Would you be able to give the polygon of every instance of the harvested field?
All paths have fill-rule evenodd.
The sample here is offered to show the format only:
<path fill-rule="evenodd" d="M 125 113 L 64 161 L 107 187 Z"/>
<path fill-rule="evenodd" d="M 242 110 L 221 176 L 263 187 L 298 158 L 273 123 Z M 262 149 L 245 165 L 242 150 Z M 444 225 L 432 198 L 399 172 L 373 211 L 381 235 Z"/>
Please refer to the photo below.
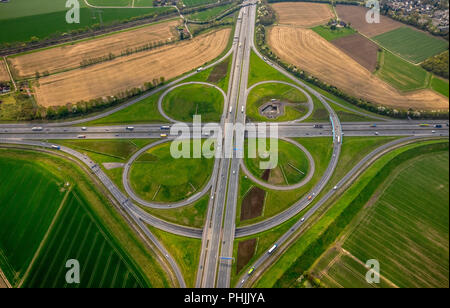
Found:
<path fill-rule="evenodd" d="M 89 40 L 74 44 L 71 44 L 9 58 L 12 70 L 17 78 L 21 78 L 34 76 L 36 72 L 42 73 L 46 71 L 53 73 L 80 67 L 81 61 L 106 56 L 110 53 L 119 56 L 124 50 L 131 49 L 160 41 L 172 40 L 176 39 L 176 32 L 174 28 L 181 22 L 178 20 L 173 20 L 168 22 L 160 23 L 145 27 L 110 35 L 97 39 Z"/>
<path fill-rule="evenodd" d="M 377 61 L 377 52 L 379 47 L 376 44 L 360 34 L 356 33 L 356 34 L 351 35 L 336 39 L 331 41 L 332 44 L 336 46 L 347 54 L 357 62 L 368 70 L 372 72 L 376 69 Z"/>
<path fill-rule="evenodd" d="M 262 189 L 255 186 L 247 193 L 242 202 L 241 211 L 240 221 L 242 221 L 258 217 L 262 215 L 262 211 L 263 209 L 266 192 Z"/>
<path fill-rule="evenodd" d="M 9 81 L 10 79 L 6 66 L 3 59 L 0 59 L 0 81 Z"/>
<path fill-rule="evenodd" d="M 244 268 L 253 256 L 254 255 L 257 242 L 257 238 L 253 238 L 253 239 L 246 240 L 244 241 L 240 241 L 238 245 L 237 260 L 236 271 L 237 275 L 240 272 L 242 268 Z"/>
<path fill-rule="evenodd" d="M 39 104 L 44 106 L 63 105 L 67 103 L 75 103 L 82 100 L 86 100 L 113 95 L 131 88 L 142 86 L 146 82 L 150 82 L 155 78 L 163 77 L 167 80 L 174 78 L 218 57 L 226 47 L 231 30 L 227 28 L 199 36 L 191 40 L 178 43 L 174 45 L 169 45 L 148 51 L 137 53 L 129 56 L 117 58 L 113 60 L 88 67 L 45 77 L 39 79 L 40 86 L 35 88 L 36 98 Z"/>
<path fill-rule="evenodd" d="M 371 37 L 387 32 L 400 27 L 405 25 L 392 19 L 388 17 L 380 15 L 380 23 L 374 23 L 370 24 L 366 22 L 366 14 L 367 10 L 365 7 L 350 5 L 336 5 L 336 11 L 340 19 L 348 23 L 351 23 L 351 27 L 357 30 L 361 33 L 366 36 Z"/>
<path fill-rule="evenodd" d="M 270 29 L 268 37 L 268 42 L 274 52 L 285 61 L 293 64 L 326 82 L 334 85 L 346 92 L 357 97 L 361 97 L 378 104 L 405 109 L 409 108 L 434 110 L 443 109 L 448 110 L 449 106 L 448 101 L 443 97 L 428 89 L 411 92 L 403 94 L 377 77 L 346 54 L 311 30 L 284 26 L 277 26 Z"/>
<path fill-rule="evenodd" d="M 291 2 L 285 2 L 281 3 L 276 3 L 272 5 L 277 14 L 279 19 L 278 22 L 280 24 L 286 24 L 304 27 L 310 27 L 326 23 L 330 19 L 334 17 L 334 15 L 330 8 L 328 4 L 317 3 Z"/>

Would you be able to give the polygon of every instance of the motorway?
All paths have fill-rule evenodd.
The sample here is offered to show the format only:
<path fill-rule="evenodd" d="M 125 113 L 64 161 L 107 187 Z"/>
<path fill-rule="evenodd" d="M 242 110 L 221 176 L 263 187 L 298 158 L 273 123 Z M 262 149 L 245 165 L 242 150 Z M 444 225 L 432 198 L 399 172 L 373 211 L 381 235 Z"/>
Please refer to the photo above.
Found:
<path fill-rule="evenodd" d="M 155 145 L 175 139 L 179 135 L 171 135 L 167 129 L 162 129 L 161 125 L 171 125 L 178 122 L 166 115 L 162 109 L 162 97 L 159 101 L 158 107 L 170 124 L 151 124 L 96 126 L 77 127 L 73 126 L 102 118 L 134 104 L 164 89 L 164 95 L 180 85 L 183 80 L 197 73 L 192 72 L 144 95 L 103 113 L 83 119 L 59 123 L 37 124 L 0 124 L 0 143 L 17 144 L 51 149 L 53 144 L 41 140 L 154 138 L 160 140 L 141 149 L 133 155 L 125 165 L 122 181 L 125 188 L 126 194 L 119 189 L 95 162 L 85 155 L 62 145 L 59 150 L 76 158 L 88 167 L 147 237 L 161 252 L 177 277 L 180 286 L 186 286 L 179 267 L 164 247 L 151 233 L 145 224 L 149 224 L 162 230 L 183 236 L 203 239 L 195 287 L 211 288 L 215 287 L 226 288 L 230 286 L 234 239 L 255 234 L 271 229 L 299 213 L 314 202 L 317 201 L 304 216 L 305 221 L 299 221 L 275 243 L 280 245 L 287 243 L 290 238 L 315 211 L 335 194 L 335 190 L 328 191 L 318 202 L 316 197 L 322 192 L 333 174 L 338 162 L 344 136 L 407 136 L 381 146 L 367 155 L 339 182 L 338 186 L 343 187 L 369 163 L 383 153 L 403 143 L 415 140 L 425 136 L 448 136 L 448 121 L 395 121 L 372 115 L 374 122 L 355 122 L 341 123 L 336 113 L 328 103 L 336 104 L 355 113 L 366 114 L 335 102 L 325 97 L 275 64 L 268 61 L 255 48 L 253 40 L 256 14 L 255 2 L 246 0 L 240 11 L 235 30 L 232 47 L 222 58 L 203 68 L 208 69 L 232 55 L 231 71 L 227 94 L 219 88 L 224 98 L 224 110 L 219 124 L 223 129 L 223 135 L 212 137 L 217 138 L 217 150 L 222 154 L 216 158 L 209 182 L 197 193 L 185 200 L 170 204 L 161 204 L 141 200 L 132 190 L 128 181 L 129 167 L 139 155 Z M 277 70 L 292 80 L 292 85 L 307 95 L 309 108 L 308 113 L 299 120 L 278 124 L 278 138 L 309 137 L 333 137 L 333 151 L 328 167 L 320 179 L 308 194 L 286 210 L 261 222 L 239 228 L 235 226 L 237 201 L 239 190 L 239 171 L 243 165 L 240 152 L 233 149 L 243 149 L 245 131 L 230 131 L 226 129 L 228 124 L 239 124 L 249 128 L 254 125 L 258 127 L 262 123 L 248 123 L 246 117 L 246 102 L 249 91 L 256 85 L 248 88 L 248 79 L 251 50 Z M 151 215 L 132 202 L 136 202 L 143 206 L 161 208 L 173 208 L 188 205 L 205 195 L 210 190 L 210 196 L 204 229 L 191 228 L 167 222 Z M 302 122 L 313 112 L 313 103 L 310 95 L 315 96 L 323 105 L 330 115 L 330 122 L 306 123 Z M 252 265 L 257 269 L 270 260 L 271 255 L 265 254 Z M 244 274 L 240 279 L 239 287 L 244 285 L 249 276 Z M 314 172 L 314 162 L 309 154 L 311 170 L 310 177 Z M 271 189 L 294 189 L 296 186 L 287 188 L 279 187 L 271 187 Z M 266 81 L 257 84 L 272 82 L 291 84 L 286 82 Z M 188 124 L 194 134 L 193 124 Z M 33 131 L 31 127 L 42 127 Z M 419 126 L 424 122 L 429 126 Z M 201 138 L 209 138 L 204 135 L 200 134 Z M 160 134 L 169 134 L 165 138 Z M 201 83 L 210 86 L 217 86 L 205 83 Z M 312 196 L 309 201 L 307 195 Z"/>

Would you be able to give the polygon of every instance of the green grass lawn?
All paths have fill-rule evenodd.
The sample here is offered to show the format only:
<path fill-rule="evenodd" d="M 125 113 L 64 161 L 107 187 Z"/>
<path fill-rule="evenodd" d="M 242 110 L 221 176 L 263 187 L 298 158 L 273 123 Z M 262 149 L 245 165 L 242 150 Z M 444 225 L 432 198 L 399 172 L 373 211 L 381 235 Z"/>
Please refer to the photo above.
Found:
<path fill-rule="evenodd" d="M 306 195 L 319 180 L 325 171 L 332 154 L 332 139 L 328 137 L 318 137 L 316 138 L 295 138 L 293 139 L 303 145 L 311 154 L 314 159 L 316 170 L 311 180 L 306 184 L 300 188 L 286 191 L 271 190 L 262 188 L 266 191 L 266 197 L 262 216 L 244 221 L 240 221 L 241 206 L 243 198 L 249 189 L 253 186 L 258 186 L 242 174 L 240 178 L 238 202 L 236 221 L 237 226 L 243 226 L 255 223 L 276 215 L 292 205 L 301 198 Z"/>
<path fill-rule="evenodd" d="M 224 97 L 217 89 L 209 86 L 197 84 L 193 84 L 191 85 L 184 85 L 173 90 L 165 96 L 162 104 L 165 112 L 170 117 L 176 120 L 184 122 L 192 122 L 194 115 L 201 115 L 202 122 L 220 122 L 221 115 L 223 111 Z"/>
<path fill-rule="evenodd" d="M 65 264 L 68 259 L 79 259 L 81 269 L 81 287 L 93 286 L 138 287 L 167 287 L 171 285 L 156 259 L 154 253 L 147 248 L 112 206 L 104 195 L 98 192 L 95 185 L 80 167 L 64 159 L 32 151 L 0 149 L 1 170 L 8 170 L 8 182 L 2 179 L 2 183 L 10 183 L 0 188 L 0 201 L 2 230 L 17 231 L 13 233 L 3 234 L 0 240 L 1 264 L 2 269 L 6 274 L 12 267 L 16 272 L 11 282 L 17 286 L 22 280 L 25 287 L 74 287 L 65 283 Z M 12 238 L 7 234 L 14 234 L 13 246 L 8 238 Z M 69 182 L 69 186 L 63 188 L 62 184 Z M 23 270 L 28 268 L 26 277 Z M 23 191 L 19 197 L 16 192 Z M 5 227 L 12 223 L 11 227 Z"/>
<path fill-rule="evenodd" d="M 448 80 L 444 80 L 435 76 L 433 76 L 431 82 L 431 88 L 435 91 L 447 97 L 449 97 L 449 84 Z"/>
<path fill-rule="evenodd" d="M 87 0 L 88 3 L 94 6 L 120 6 L 122 7 L 131 6 L 133 0 Z"/>
<path fill-rule="evenodd" d="M 248 77 L 248 88 L 252 85 L 261 81 L 275 80 L 284 81 L 292 83 L 292 80 L 279 72 L 272 67 L 263 60 L 257 56 L 258 55 L 251 50 L 250 59 L 250 65 Z"/>
<path fill-rule="evenodd" d="M 209 4 L 214 3 L 217 1 L 215 0 L 182 0 L 182 3 L 188 7 L 192 7 Z"/>
<path fill-rule="evenodd" d="M 211 19 L 219 15 L 224 12 L 235 4 L 231 3 L 233 4 L 228 4 L 211 8 L 206 10 L 195 12 L 192 14 L 190 14 L 186 17 L 190 20 L 206 21 Z"/>
<path fill-rule="evenodd" d="M 80 23 L 67 24 L 65 18 L 67 10 L 65 7 L 65 0 L 47 0 L 37 1 L 15 0 L 8 3 L 1 3 L 0 16 L 0 28 L 9 30 L 3 32 L 0 38 L 0 43 L 8 43 L 22 41 L 29 41 L 31 37 L 46 38 L 58 34 L 62 34 L 72 30 L 84 29 L 100 23 L 100 19 L 98 10 L 87 7 L 84 1 L 80 1 Z M 109 9 L 101 9 L 101 16 L 103 24 L 110 24 L 130 19 L 131 18 L 171 10 L 175 8 L 161 7 L 156 8 L 128 9 L 125 8 Z"/>
<path fill-rule="evenodd" d="M 304 103 L 308 102 L 306 96 L 298 90 L 288 85 L 273 83 L 261 84 L 252 89 L 248 96 L 247 100 L 246 115 L 252 121 L 265 121 L 269 122 L 274 121 L 278 122 L 289 121 L 301 118 L 308 110 L 308 106 Z M 274 119 L 270 119 L 260 114 L 259 108 L 263 105 L 271 101 L 273 98 L 289 104 L 284 106 L 284 114 Z"/>
<path fill-rule="evenodd" d="M 425 88 L 429 85 L 430 74 L 420 66 L 413 65 L 388 51 L 384 50 L 379 54 L 379 60 L 380 68 L 376 73 L 376 75 L 399 90 L 403 91 L 407 91 Z"/>
<path fill-rule="evenodd" d="M 312 270 L 317 273 L 324 271 L 323 282 L 326 286 L 341 285 L 347 287 L 369 287 L 365 280 L 366 269 L 360 264 L 369 259 L 377 259 L 380 263 L 382 278 L 382 287 L 447 287 L 449 267 L 448 254 L 448 158 L 448 151 L 423 155 L 415 159 L 410 160 L 396 168 L 392 176 L 373 205 L 364 209 L 359 216 L 355 219 L 341 238 L 341 244 L 353 257 L 343 255 L 329 270 L 324 270 L 330 262 L 320 261 Z M 321 259 L 326 257 L 331 248 Z"/>
<path fill-rule="evenodd" d="M 343 37 L 356 33 L 355 29 L 349 28 L 337 28 L 333 30 L 329 27 L 325 25 L 318 25 L 320 26 L 313 27 L 312 30 L 317 33 L 324 38 L 329 41 L 339 38 Z"/>
<path fill-rule="evenodd" d="M 430 57 L 440 53 L 448 49 L 448 44 L 445 40 L 439 39 L 420 31 L 407 27 L 401 27 L 374 37 L 372 38 L 385 48 L 397 54 L 406 60 L 416 63 L 420 63 Z"/>
<path fill-rule="evenodd" d="M 433 141 L 424 141 L 409 145 L 403 147 L 390 152 L 378 160 L 358 178 L 358 180 L 348 189 L 344 193 L 337 202 L 330 203 L 325 204 L 323 208 L 328 209 L 325 216 L 318 217 L 321 213 L 317 213 L 313 216 L 317 219 L 317 222 L 304 232 L 287 250 L 265 273 L 256 283 L 256 287 L 271 287 L 275 286 L 280 287 L 292 286 L 297 278 L 312 265 L 317 258 L 327 249 L 345 227 L 373 194 L 374 190 L 377 189 L 381 182 L 385 180 L 392 170 L 392 168 L 402 162 L 422 154 L 427 154 L 435 151 L 437 152 L 448 151 L 448 142 L 440 140 Z"/>
<path fill-rule="evenodd" d="M 175 202 L 186 198 L 201 189 L 207 183 L 214 164 L 214 160 L 205 158 L 183 158 L 175 159 L 171 156 L 170 149 L 170 143 L 165 143 L 155 147 L 140 156 L 131 167 L 130 174 L 129 173 L 131 186 L 137 195 L 146 200 L 152 200 L 158 202 Z"/>
<path fill-rule="evenodd" d="M 288 142 L 279 139 L 277 149 L 271 149 L 267 153 L 272 157 L 277 154 L 278 157 L 276 166 L 271 170 L 271 174 L 267 182 L 276 185 L 292 185 L 299 182 L 307 175 L 309 168 L 308 160 L 305 153 L 294 145 Z M 248 138 L 245 145 L 245 151 L 246 155 L 244 161 L 249 171 L 259 179 L 264 171 L 265 170 L 260 169 L 260 162 L 268 161 L 267 159 L 263 159 L 257 155 L 257 158 L 249 158 L 248 154 L 249 148 Z M 270 141 L 267 139 L 267 145 L 270 146 Z M 253 150 L 257 153 L 257 149 Z M 258 143 L 255 140 L 255 145 Z"/>
<path fill-rule="evenodd" d="M 90 126 L 94 126 L 122 124 L 156 123 L 167 123 L 168 121 L 159 113 L 157 103 L 158 99 L 162 92 L 159 92 L 138 102 L 128 107 L 103 118 L 85 123 L 82 125 Z"/>
<path fill-rule="evenodd" d="M 194 288 L 196 279 L 197 269 L 199 262 L 201 246 L 201 240 L 199 239 L 189 238 L 176 235 L 163 231 L 153 227 L 149 226 L 150 231 L 161 241 L 164 246 L 174 259 L 180 268 L 186 284 L 187 288 Z"/>

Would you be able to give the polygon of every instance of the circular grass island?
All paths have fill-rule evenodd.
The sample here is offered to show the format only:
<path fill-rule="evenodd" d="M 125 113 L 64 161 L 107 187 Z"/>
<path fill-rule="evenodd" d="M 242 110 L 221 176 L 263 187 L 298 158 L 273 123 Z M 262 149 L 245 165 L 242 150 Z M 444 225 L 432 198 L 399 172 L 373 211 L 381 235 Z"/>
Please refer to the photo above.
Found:
<path fill-rule="evenodd" d="M 175 88 L 166 94 L 162 102 L 162 106 L 165 113 L 171 118 L 177 121 L 186 122 L 192 122 L 193 116 L 196 115 L 201 115 L 202 122 L 220 122 L 220 119 L 223 112 L 224 98 L 221 92 L 214 87 L 202 84 L 187 84 Z"/>
<path fill-rule="evenodd" d="M 167 142 L 151 148 L 142 154 L 135 160 L 131 166 L 129 174 L 129 179 L 130 185 L 136 195 L 146 201 L 164 203 L 170 203 L 180 201 L 188 198 L 201 190 L 207 184 L 213 169 L 214 163 L 214 158 L 210 159 L 206 158 L 173 158 L 170 152 L 170 143 Z"/>
<path fill-rule="evenodd" d="M 307 114 L 308 110 L 308 99 L 305 94 L 290 85 L 279 83 L 265 83 L 256 86 L 248 93 L 246 112 L 249 120 L 257 122 L 261 121 L 284 122 L 296 120 Z"/>
<path fill-rule="evenodd" d="M 245 146 L 245 154 L 244 163 L 246 168 L 252 175 L 266 183 L 278 186 L 287 186 L 299 183 L 306 178 L 310 169 L 310 162 L 305 152 L 294 144 L 283 140 L 278 140 L 278 158 L 275 166 L 271 166 L 271 169 L 260 169 L 260 162 L 269 162 L 269 156 L 274 154 L 276 150 L 269 148 L 270 144 L 270 140 L 267 140 L 267 148 L 271 151 L 264 152 L 260 157 L 258 151 L 256 151 L 256 158 L 249 158 L 249 141 L 246 139 Z"/>

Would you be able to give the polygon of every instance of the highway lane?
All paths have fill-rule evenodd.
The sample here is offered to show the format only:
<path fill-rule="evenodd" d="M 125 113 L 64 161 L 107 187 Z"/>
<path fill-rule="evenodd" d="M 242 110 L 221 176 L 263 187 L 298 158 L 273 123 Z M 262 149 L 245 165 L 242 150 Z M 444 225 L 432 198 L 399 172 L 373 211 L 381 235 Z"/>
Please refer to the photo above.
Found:
<path fill-rule="evenodd" d="M 369 166 L 381 156 L 394 149 L 417 140 L 423 139 L 423 137 L 414 136 L 410 136 L 390 142 L 379 147 L 371 152 L 355 165 L 336 185 L 337 189 L 331 189 L 298 220 L 290 229 L 274 242 L 277 246 L 277 250 L 291 238 L 291 236 L 297 232 L 303 224 L 307 223 L 308 219 L 325 203 L 335 194 L 339 191 L 347 189 L 351 184 L 355 178 L 365 170 L 364 166 Z M 236 234 L 240 236 L 246 236 L 262 232 L 259 230 L 268 230 L 274 226 L 269 219 L 261 223 L 241 228 L 236 230 Z M 252 264 L 252 268 L 258 269 L 271 258 L 275 258 L 276 253 L 270 253 L 267 251 Z M 251 276 L 247 273 L 242 274 L 236 287 L 242 287 Z M 277 220 L 276 224 L 279 225 L 280 220 L 276 219 Z M 428 135 L 428 137 L 433 137 L 432 135 Z"/>

